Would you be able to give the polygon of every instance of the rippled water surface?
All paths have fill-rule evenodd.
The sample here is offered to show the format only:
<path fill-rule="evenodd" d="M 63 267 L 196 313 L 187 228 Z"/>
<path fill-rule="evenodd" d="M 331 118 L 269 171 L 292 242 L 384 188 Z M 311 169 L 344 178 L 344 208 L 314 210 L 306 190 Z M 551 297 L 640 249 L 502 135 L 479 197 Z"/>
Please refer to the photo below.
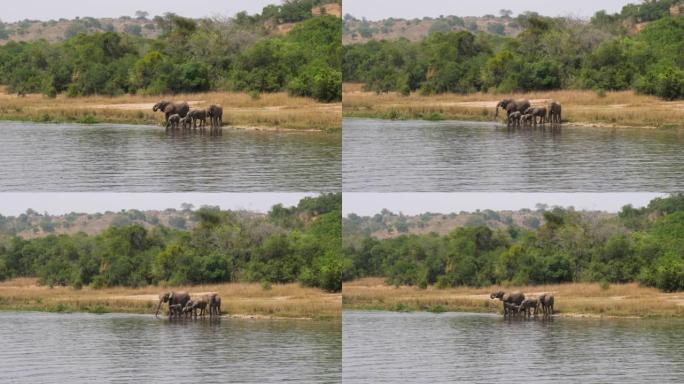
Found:
<path fill-rule="evenodd" d="M 225 130 L 221 136 L 201 135 L 197 132 L 168 134 L 161 127 L 118 125 L 77 125 L 0 122 L 0 191 L 103 191 L 150 192 L 214 191 L 229 192 L 262 191 L 338 191 L 341 187 L 341 150 L 340 135 L 301 133 L 281 133 L 234 130 Z"/>
<path fill-rule="evenodd" d="M 149 316 L 114 314 L 107 315 L 27 313 L 0 312 L 0 383 L 99 383 L 103 382 L 134 383 L 279 383 L 289 381 L 308 383 L 339 383 L 341 379 L 341 331 L 339 322 L 243 320 L 225 319 L 215 323 L 205 320 L 174 322 Z"/>
<path fill-rule="evenodd" d="M 684 320 L 603 320 L 571 319 L 508 321 L 497 315 L 454 313 L 437 314 L 343 311 L 343 383 L 435 383 L 458 382 L 500 383 L 684 383 Z"/>
<path fill-rule="evenodd" d="M 355 119 L 345 119 L 343 125 L 343 190 L 363 192 L 477 191 L 584 192 L 647 191 L 658 192 L 684 189 L 684 131 L 673 130 L 580 128 L 576 127 L 507 130 L 505 126 L 492 123 L 454 122 L 393 121 Z"/>

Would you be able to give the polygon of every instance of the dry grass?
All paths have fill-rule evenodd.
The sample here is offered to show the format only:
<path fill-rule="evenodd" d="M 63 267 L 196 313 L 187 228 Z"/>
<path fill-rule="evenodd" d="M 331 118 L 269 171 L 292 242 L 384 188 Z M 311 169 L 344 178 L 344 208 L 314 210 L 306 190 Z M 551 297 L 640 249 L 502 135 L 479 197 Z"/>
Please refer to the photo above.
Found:
<path fill-rule="evenodd" d="M 504 98 L 528 99 L 534 104 L 545 105 L 551 100 L 555 100 L 563 104 L 563 120 L 574 125 L 607 127 L 684 128 L 684 102 L 667 102 L 651 96 L 639 95 L 631 91 L 617 92 L 607 92 L 603 96 L 591 91 L 558 91 L 508 95 L 479 93 L 467 95 L 449 94 L 422 96 L 415 93 L 407 97 L 395 93 L 379 94 L 364 92 L 360 84 L 344 84 L 343 89 L 343 115 L 350 117 L 367 117 L 392 119 L 461 120 L 494 121 L 495 107 L 498 101 Z"/>
<path fill-rule="evenodd" d="M 273 284 L 270 290 L 262 288 L 260 284 L 246 283 L 236 283 L 166 288 L 152 286 L 143 288 L 115 288 L 97 289 L 85 288 L 78 290 L 66 287 L 56 287 L 52 288 L 38 285 L 35 278 L 19 278 L 0 283 L 0 310 L 31 310 L 59 312 L 64 311 L 144 313 L 152 314 L 158 301 L 157 294 L 168 290 L 185 291 L 195 294 L 210 292 L 218 292 L 222 299 L 222 312 L 234 316 L 243 316 L 277 318 L 296 318 L 339 319 L 341 314 L 341 295 L 326 293 L 318 289 L 302 287 L 297 284 Z"/>
<path fill-rule="evenodd" d="M 289 96 L 285 93 L 262 94 L 257 100 L 244 93 L 215 92 L 195 94 L 182 94 L 170 96 L 148 96 L 128 95 L 116 97 L 95 96 L 72 98 L 61 95 L 53 99 L 37 94 L 33 94 L 22 97 L 2 92 L 0 96 L 0 119 L 43 122 L 119 123 L 161 125 L 164 114 L 152 112 L 152 106 L 161 99 L 186 100 L 195 108 L 203 108 L 211 104 L 223 105 L 224 111 L 224 126 L 253 129 L 281 129 L 339 131 L 341 124 L 341 103 L 330 104 L 319 103 L 312 99 Z"/>
<path fill-rule="evenodd" d="M 432 287 L 425 289 L 404 286 L 396 287 L 385 285 L 383 278 L 367 278 L 343 284 L 343 307 L 349 309 L 415 310 L 436 311 L 501 312 L 501 305 L 499 301 L 489 299 L 489 293 L 501 289 L 508 291 L 521 290 L 531 297 L 546 292 L 554 293 L 556 312 L 563 316 L 663 317 L 684 316 L 684 293 L 667 294 L 652 288 L 641 287 L 636 284 L 622 284 L 610 285 L 606 290 L 596 283 L 574 283 L 555 285 L 512 287 L 461 288 L 439 289 Z"/>

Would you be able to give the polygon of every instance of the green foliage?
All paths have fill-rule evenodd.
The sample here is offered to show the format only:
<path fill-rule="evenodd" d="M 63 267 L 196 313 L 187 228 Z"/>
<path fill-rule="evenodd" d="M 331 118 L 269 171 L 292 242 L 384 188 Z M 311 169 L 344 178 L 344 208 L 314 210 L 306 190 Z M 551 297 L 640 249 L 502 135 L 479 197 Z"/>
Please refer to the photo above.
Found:
<path fill-rule="evenodd" d="M 341 194 L 328 194 L 302 199 L 297 207 L 287 208 L 276 206 L 271 210 L 282 214 L 271 214 L 266 218 L 208 207 L 204 207 L 194 212 L 197 224 L 190 230 L 158 227 L 149 230 L 131 221 L 144 219 L 142 212 L 130 211 L 116 216 L 124 220 L 96 236 L 88 236 L 82 233 L 71 235 L 53 235 L 29 240 L 13 237 L 0 244 L 0 279 L 24 276 L 38 276 L 41 283 L 52 286 L 71 286 L 78 288 L 88 284 L 94 287 L 129 286 L 136 287 L 151 284 L 200 284 L 236 281 L 247 281 L 267 283 L 284 283 L 298 281 L 305 285 L 336 292 L 341 290 L 343 263 L 341 256 Z"/>
<path fill-rule="evenodd" d="M 341 100 L 341 21 L 333 16 L 311 17 L 311 8 L 324 2 L 313 0 L 292 0 L 274 8 L 266 7 L 263 12 L 276 12 L 271 15 L 255 15 L 255 19 L 241 23 L 239 13 L 234 22 L 189 19 L 170 13 L 154 18 L 161 35 L 158 39 L 143 39 L 140 24 L 125 24 L 125 33 L 103 32 L 96 19 L 84 18 L 72 22 L 66 32 L 67 41 L 56 43 L 40 41 L 25 43 L 12 42 L 0 47 L 0 84 L 7 85 L 10 91 L 22 94 L 40 92 L 51 97 L 63 92 L 70 96 L 105 95 L 119 95 L 128 93 L 155 94 L 225 90 L 264 92 L 287 91 L 294 95 L 309 97 L 326 102 Z M 285 37 L 271 36 L 263 24 L 272 18 L 302 21 Z"/>
<path fill-rule="evenodd" d="M 386 276 L 389 284 L 406 284 L 426 288 L 430 283 L 440 288 L 460 286 L 547 284 L 580 281 L 598 282 L 606 288 L 612 283 L 638 282 L 667 291 L 684 291 L 684 195 L 678 194 L 665 198 L 654 199 L 646 208 L 636 209 L 626 205 L 616 217 L 599 220 L 574 211 L 557 208 L 544 212 L 544 222 L 538 229 L 502 228 L 495 231 L 483 226 L 457 228 L 447 235 L 407 235 L 381 240 L 366 236 L 344 247 L 344 280 L 367 276 Z"/>
<path fill-rule="evenodd" d="M 669 7 L 675 0 L 657 0 L 642 4 L 625 6 L 621 14 L 609 15 L 603 11 L 596 13 L 589 25 L 562 18 L 547 18 L 531 12 L 518 16 L 516 22 L 525 28 L 517 37 L 503 37 L 503 24 L 492 23 L 488 25 L 489 34 L 478 34 L 462 31 L 453 33 L 451 19 L 439 19 L 433 23 L 429 36 L 419 43 L 405 40 L 360 43 L 344 46 L 342 72 L 345 81 L 365 83 L 367 89 L 378 92 L 396 91 L 405 94 L 417 90 L 427 94 L 448 92 L 467 93 L 482 91 L 508 92 L 584 88 L 604 91 L 632 89 L 671 100 L 684 98 L 684 60 L 681 55 L 684 50 L 684 18 L 668 16 Z M 640 33 L 634 34 L 622 25 L 628 19 L 634 21 L 652 21 Z"/>

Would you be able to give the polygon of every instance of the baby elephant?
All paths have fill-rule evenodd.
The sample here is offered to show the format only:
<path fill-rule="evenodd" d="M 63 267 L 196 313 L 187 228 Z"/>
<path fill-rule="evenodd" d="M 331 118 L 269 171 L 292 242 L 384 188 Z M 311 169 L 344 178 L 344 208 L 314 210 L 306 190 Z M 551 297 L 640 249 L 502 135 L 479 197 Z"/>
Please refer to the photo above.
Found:
<path fill-rule="evenodd" d="M 519 127 L 522 114 L 518 111 L 511 113 L 508 117 L 508 127 Z"/>
<path fill-rule="evenodd" d="M 186 304 L 186 307 L 182 310 L 187 315 L 197 317 L 198 315 L 197 311 L 199 310 L 199 315 L 204 317 L 207 306 L 207 301 L 203 298 L 191 300 Z"/>
<path fill-rule="evenodd" d="M 173 304 L 169 305 L 169 318 L 174 318 L 172 317 L 180 318 L 183 308 L 181 304 Z"/>
<path fill-rule="evenodd" d="M 180 119 L 179 122 L 182 129 L 188 129 L 192 127 L 192 119 L 189 114 L 187 116 Z"/>
<path fill-rule="evenodd" d="M 524 317 L 525 316 L 530 317 L 532 313 L 536 316 L 538 312 L 539 302 L 539 300 L 535 298 L 526 298 L 521 304 L 519 310 L 519 312 L 523 312 Z"/>
<path fill-rule="evenodd" d="M 177 114 L 172 114 L 174 115 L 169 116 L 169 118 L 166 125 L 166 129 L 171 128 L 173 129 L 177 129 L 178 128 L 181 117 Z"/>
<path fill-rule="evenodd" d="M 193 129 L 198 127 L 197 126 L 198 121 L 200 129 L 206 125 L 207 111 L 203 109 L 201 110 L 193 110 L 189 112 L 187 116 L 191 118 L 192 120 L 192 125 Z"/>

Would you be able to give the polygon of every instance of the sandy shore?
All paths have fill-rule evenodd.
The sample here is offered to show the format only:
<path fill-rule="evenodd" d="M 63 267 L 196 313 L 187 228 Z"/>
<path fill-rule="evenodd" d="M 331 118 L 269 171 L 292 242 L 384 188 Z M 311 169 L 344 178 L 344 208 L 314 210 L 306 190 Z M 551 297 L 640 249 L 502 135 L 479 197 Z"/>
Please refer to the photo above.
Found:
<path fill-rule="evenodd" d="M 640 95 L 631 91 L 599 93 L 592 91 L 575 90 L 538 92 L 523 94 L 498 94 L 478 93 L 466 95 L 454 94 L 444 94 L 424 96 L 416 93 L 404 97 L 396 93 L 377 94 L 362 91 L 362 84 L 345 84 L 343 88 L 343 114 L 347 117 L 375 118 L 401 120 L 451 120 L 503 122 L 504 111 L 500 110 L 498 118 L 495 117 L 496 105 L 502 98 L 528 99 L 533 106 L 546 106 L 552 101 L 560 102 L 563 107 L 562 115 L 565 127 L 617 128 L 642 128 L 651 129 L 684 128 L 684 103 L 680 101 L 665 101 L 652 96 Z"/>
<path fill-rule="evenodd" d="M 24 97 L 5 93 L 0 88 L 0 120 L 15 120 L 20 121 L 93 124 L 98 123 L 135 124 L 161 126 L 164 119 L 163 113 L 151 111 L 154 104 L 163 99 L 188 102 L 191 108 L 205 108 L 212 104 L 222 105 L 223 109 L 223 122 L 225 127 L 266 131 L 338 132 L 341 127 L 342 103 L 321 103 L 309 98 L 293 97 L 283 93 L 263 94 L 255 98 L 244 93 L 218 92 L 156 96 L 127 95 L 112 97 L 95 96 L 72 98 L 61 95 L 53 99 L 37 94 L 31 94 Z"/>
<path fill-rule="evenodd" d="M 170 291 L 187 291 L 193 296 L 201 296 L 210 292 L 218 292 L 222 299 L 222 312 L 229 317 L 251 319 L 339 319 L 341 315 L 341 293 L 328 293 L 319 289 L 303 287 L 298 284 L 273 284 L 270 289 L 265 289 L 258 283 L 231 283 L 196 286 L 127 288 L 123 287 L 96 289 L 85 287 L 79 290 L 67 287 L 49 287 L 39 285 L 36 278 L 21 278 L 0 282 L 0 310 L 28 310 L 58 312 L 86 312 L 103 313 L 110 312 L 154 314 L 158 301 L 158 293 Z"/>
<path fill-rule="evenodd" d="M 658 317 L 684 317 L 684 293 L 665 293 L 652 288 L 642 287 L 636 284 L 618 284 L 601 287 L 598 283 L 575 283 L 539 286 L 511 287 L 460 288 L 440 289 L 432 287 L 425 289 L 406 286 L 395 287 L 386 285 L 382 278 L 367 278 L 343 284 L 343 308 L 348 309 L 366 309 L 400 311 L 426 311 L 441 312 L 445 311 L 498 313 L 502 311 L 501 301 L 490 299 L 489 294 L 496 290 L 515 291 L 522 291 L 529 297 L 538 296 L 543 293 L 552 293 L 555 297 L 555 309 L 559 317 L 593 318 L 635 318 Z"/>

